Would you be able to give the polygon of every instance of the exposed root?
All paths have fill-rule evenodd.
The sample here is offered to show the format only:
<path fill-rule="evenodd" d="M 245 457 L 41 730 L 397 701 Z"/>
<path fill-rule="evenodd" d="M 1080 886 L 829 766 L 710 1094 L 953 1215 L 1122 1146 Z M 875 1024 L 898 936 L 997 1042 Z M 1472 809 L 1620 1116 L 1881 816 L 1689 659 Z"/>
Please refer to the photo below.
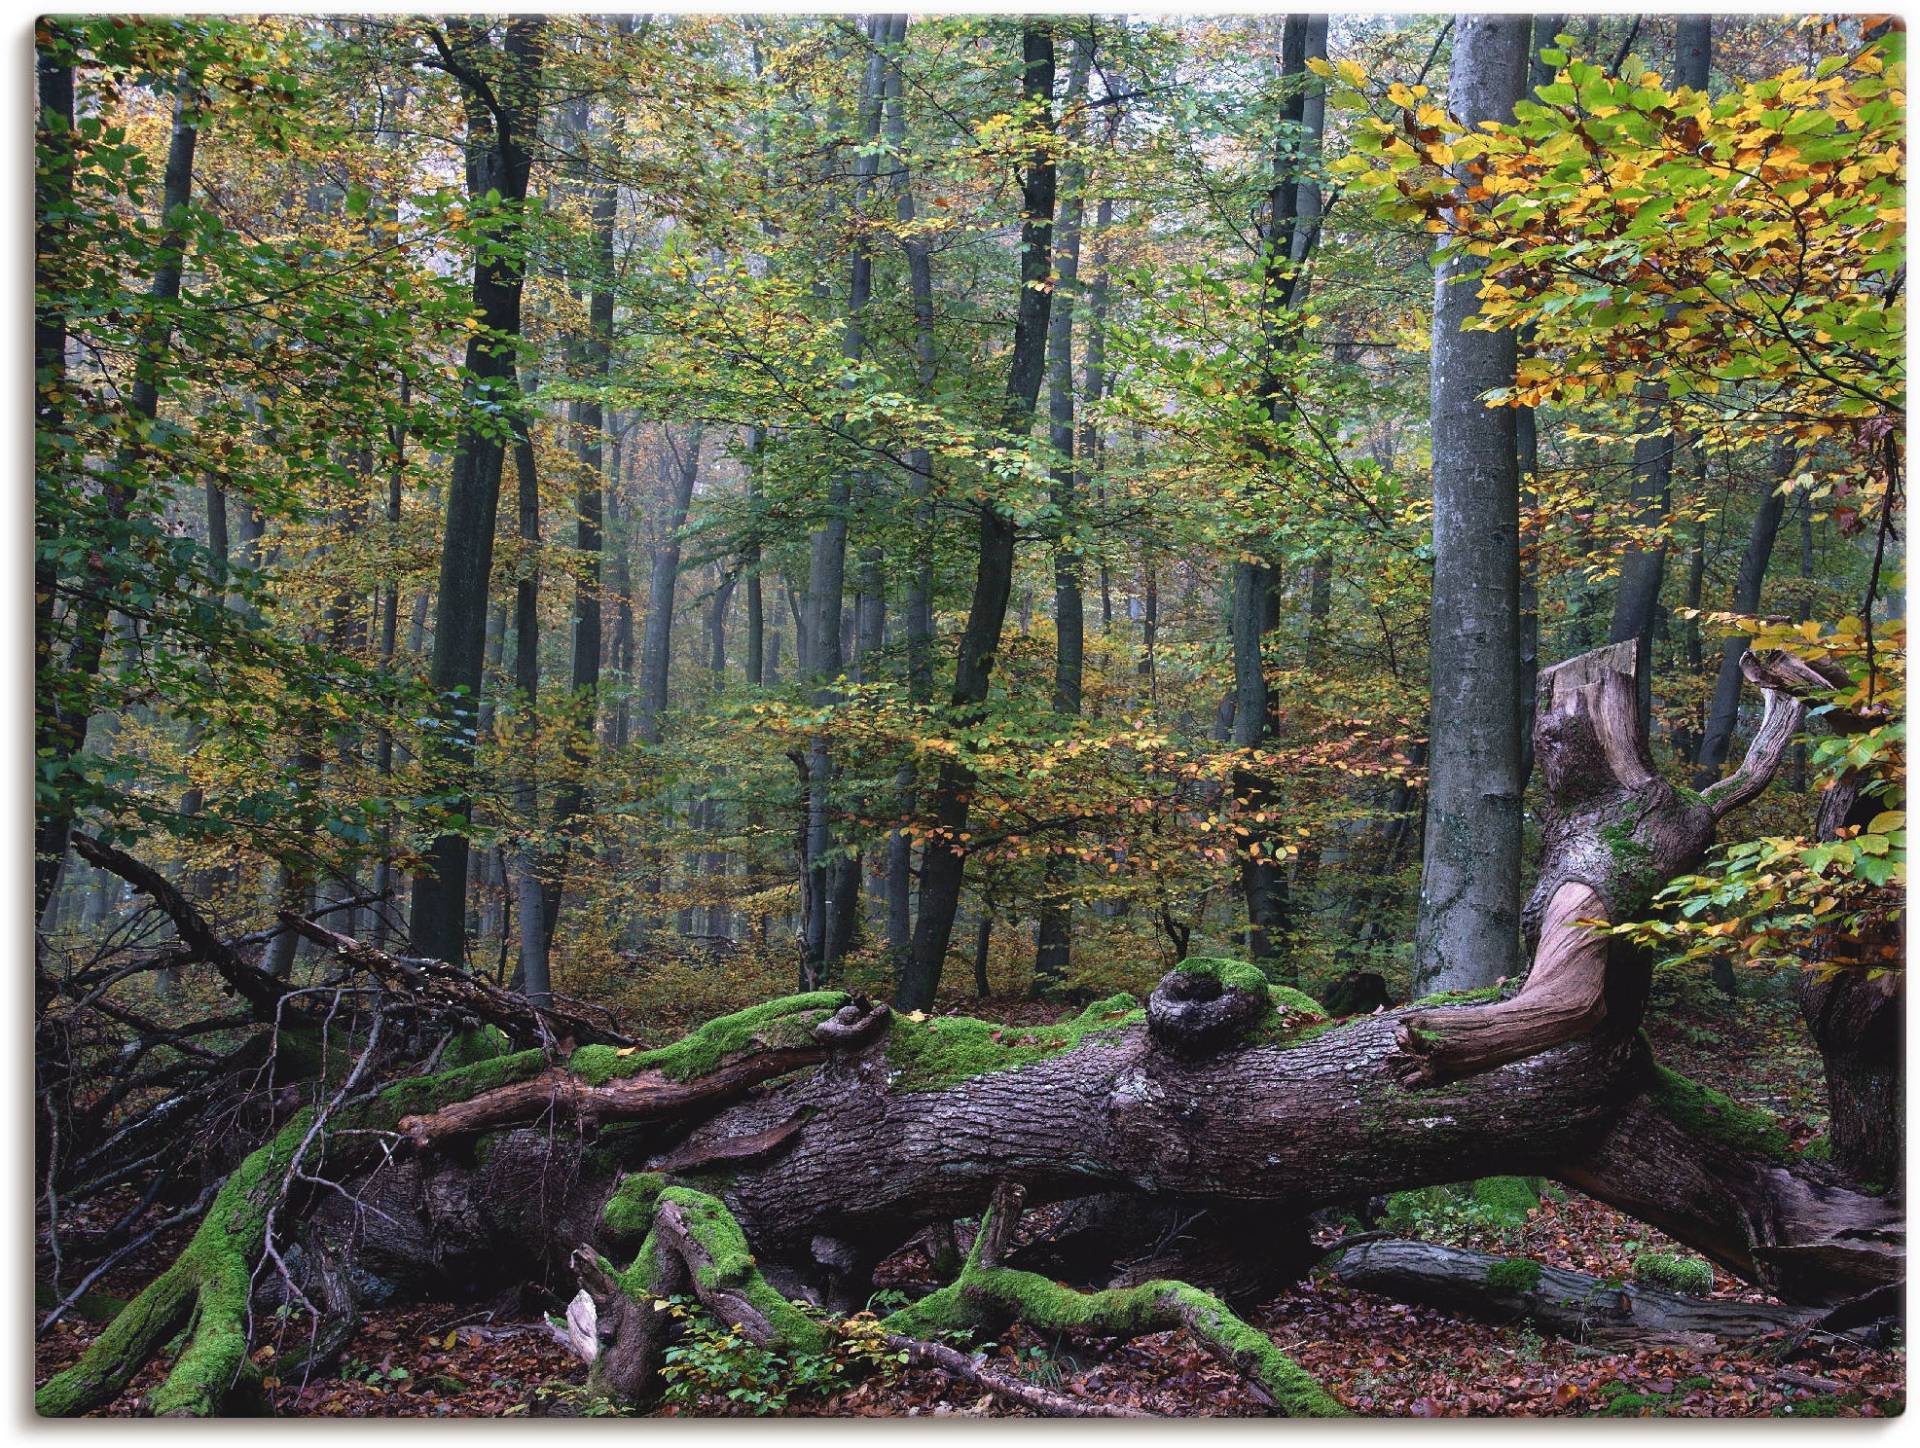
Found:
<path fill-rule="evenodd" d="M 1267 1406 L 1287 1416 L 1340 1416 L 1345 1411 L 1306 1373 L 1216 1298 L 1184 1283 L 1160 1281 L 1097 1293 L 1079 1293 L 1036 1275 L 999 1266 L 1009 1247 L 1024 1193 L 1005 1184 L 997 1190 L 957 1282 L 882 1320 L 880 1331 L 890 1348 L 975 1384 L 1007 1402 L 1050 1416 L 1142 1417 L 1140 1410 L 1086 1402 L 998 1372 L 976 1357 L 934 1340 L 941 1333 L 1000 1324 L 1016 1318 L 1041 1328 L 1134 1336 L 1185 1327 L 1219 1360 L 1241 1374 Z M 820 1353 L 832 1345 L 832 1329 L 802 1311 L 763 1277 L 731 1212 L 714 1196 L 682 1187 L 659 1187 L 657 1177 L 629 1177 L 608 1207 L 628 1233 L 651 1215 L 650 1228 L 632 1267 L 620 1273 L 586 1247 L 575 1253 L 575 1267 L 594 1306 L 591 1390 L 641 1404 L 654 1398 L 669 1319 L 651 1308 L 654 1298 L 689 1291 L 712 1313 L 761 1348 Z M 566 1335 L 577 1346 L 588 1330 L 576 1319 Z"/>
<path fill-rule="evenodd" d="M 217 1414 L 248 1372 L 248 1310 L 255 1268 L 267 1249 L 274 1211 L 291 1183 L 317 1180 L 302 1161 L 320 1143 L 334 1147 L 336 1167 L 347 1167 L 374 1150 L 403 1113 L 451 1101 L 539 1070 L 540 1053 L 526 1052 L 439 1075 L 402 1081 L 339 1111 L 323 1125 L 315 1108 L 303 1108 L 266 1144 L 249 1155 L 226 1181 L 184 1252 L 120 1313 L 75 1364 L 47 1381 L 36 1393 L 35 1410 L 42 1417 L 77 1416 L 111 1401 L 184 1326 L 189 1332 L 188 1343 L 148 1405 L 156 1416 L 206 1416 Z"/>
<path fill-rule="evenodd" d="M 304 1109 L 267 1145 L 248 1157 L 220 1191 L 200 1228 L 178 1259 L 119 1314 L 76 1364 L 50 1379 L 36 1394 L 35 1411 L 42 1417 L 78 1416 L 112 1399 L 183 1326 L 191 1326 L 189 1344 L 150 1401 L 155 1416 L 206 1416 L 216 1413 L 247 1367 L 246 1321 L 252 1269 L 263 1243 L 271 1203 L 261 1199 L 268 1189 L 277 1190 L 312 1125 L 314 1112 Z"/>
<path fill-rule="evenodd" d="M 889 1333 L 885 1340 L 889 1349 L 905 1352 L 914 1365 L 935 1367 L 960 1380 L 971 1382 L 1003 1401 L 1052 1417 L 1150 1418 L 1154 1415 L 1128 1405 L 1100 1403 L 1072 1397 L 990 1368 L 982 1355 L 971 1355 L 944 1344 Z"/>
<path fill-rule="evenodd" d="M 1004 1184 L 997 1190 L 972 1251 L 957 1281 L 883 1320 L 883 1331 L 920 1340 L 960 1328 L 997 1328 L 1015 1318 L 1045 1331 L 1073 1330 L 1128 1337 L 1179 1328 L 1187 1329 L 1214 1358 L 1241 1375 L 1258 1397 L 1277 1413 L 1291 1417 L 1344 1417 L 1345 1409 L 1264 1334 L 1230 1311 L 1218 1298 L 1183 1282 L 1161 1280 L 1085 1294 L 1034 1274 L 997 1265 L 1008 1246 L 1024 1194 L 1016 1185 Z"/>

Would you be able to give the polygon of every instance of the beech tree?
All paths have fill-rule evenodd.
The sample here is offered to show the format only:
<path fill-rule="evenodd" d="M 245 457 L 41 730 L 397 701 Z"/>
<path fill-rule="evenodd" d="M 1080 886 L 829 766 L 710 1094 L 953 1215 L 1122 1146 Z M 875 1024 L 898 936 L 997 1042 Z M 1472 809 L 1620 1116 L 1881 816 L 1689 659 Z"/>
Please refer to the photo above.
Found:
<path fill-rule="evenodd" d="M 1451 248 L 1436 273 L 1432 361 L 1434 623 L 1430 648 L 1432 684 L 1428 796 L 1415 963 L 1418 990 L 1477 988 L 1517 973 L 1521 831 L 1518 502 L 1513 413 L 1488 404 L 1488 393 L 1513 386 L 1517 348 L 1511 332 L 1464 330 L 1478 310 L 1475 259 Z M 1448 98 L 1451 111 L 1467 128 L 1510 119 L 1529 70 L 1530 22 L 1519 16 L 1464 16 L 1457 22 Z"/>

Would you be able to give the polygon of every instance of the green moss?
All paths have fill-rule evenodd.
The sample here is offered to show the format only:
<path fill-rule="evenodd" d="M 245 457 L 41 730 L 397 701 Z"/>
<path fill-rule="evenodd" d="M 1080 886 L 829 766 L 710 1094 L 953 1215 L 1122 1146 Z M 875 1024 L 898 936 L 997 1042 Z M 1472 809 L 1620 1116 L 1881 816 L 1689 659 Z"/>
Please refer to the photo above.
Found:
<path fill-rule="evenodd" d="M 1799 1153 L 1803 1160 L 1827 1162 L 1831 1160 L 1831 1141 L 1826 1135 L 1813 1138 Z"/>
<path fill-rule="evenodd" d="M 675 1205 L 691 1236 L 711 1260 L 697 1272 L 697 1286 L 707 1292 L 730 1291 L 746 1298 L 773 1330 L 781 1344 L 791 1352 L 826 1352 L 832 1347 L 832 1335 L 824 1325 L 803 1313 L 793 1302 L 764 1280 L 734 1214 L 716 1197 L 690 1188 L 668 1187 L 659 1194 L 659 1205 Z"/>
<path fill-rule="evenodd" d="M 424 1115 L 495 1088 L 531 1078 L 547 1066 L 545 1054 L 534 1049 L 495 1057 L 433 1075 L 408 1078 L 383 1089 L 376 1101 L 376 1108 L 367 1119 L 353 1123 L 359 1125 L 391 1125 L 404 1115 Z"/>
<path fill-rule="evenodd" d="M 1694 1297 L 1707 1297 L 1712 1293 L 1713 1273 L 1711 1266 L 1703 1260 L 1656 1252 L 1645 1252 L 1637 1255 L 1633 1263 L 1634 1279 L 1641 1284 Z"/>
<path fill-rule="evenodd" d="M 253 1266 L 260 1254 L 271 1202 L 314 1119 L 311 1107 L 295 1114 L 272 1140 L 247 1156 L 227 1179 L 190 1242 L 170 1266 L 116 1316 L 76 1364 L 49 1380 L 36 1395 L 36 1411 L 43 1416 L 68 1416 L 85 1412 L 116 1396 L 149 1359 L 185 1328 L 187 1345 L 149 1402 L 156 1416 L 216 1414 L 246 1372 L 248 1298 Z M 392 1130 L 402 1116 L 423 1113 L 538 1073 L 546 1059 L 538 1050 L 497 1057 L 458 1069 L 394 1083 L 369 1101 L 334 1116 L 331 1129 Z M 344 1147 L 336 1138 L 331 1166 L 344 1167 L 356 1153 L 374 1150 L 369 1137 Z"/>
<path fill-rule="evenodd" d="M 1792 1156 L 1787 1135 L 1773 1114 L 1742 1105 L 1719 1093 L 1656 1064 L 1648 1096 L 1658 1111 L 1682 1128 L 1719 1141 L 1737 1151 L 1750 1152 L 1785 1164 Z"/>
<path fill-rule="evenodd" d="M 844 992 L 822 991 L 779 998 L 709 1021 L 689 1035 L 669 1045 L 646 1051 L 593 1044 L 576 1049 L 567 1061 L 568 1069 L 593 1085 L 651 1070 L 677 1081 L 689 1081 L 708 1074 L 728 1058 L 750 1050 L 804 1046 L 812 1043 L 811 1029 L 850 999 Z"/>
<path fill-rule="evenodd" d="M 614 1193 L 602 1208 L 601 1223 L 608 1232 L 618 1239 L 641 1240 L 650 1231 L 660 1195 L 667 1185 L 667 1179 L 658 1172 L 628 1173 L 621 1178 Z"/>
<path fill-rule="evenodd" d="M 1271 1003 L 1277 1011 L 1290 1015 L 1307 1015 L 1323 1021 L 1327 1018 L 1327 1011 L 1316 999 L 1297 989 L 1283 985 L 1269 985 L 1267 989 Z"/>
<path fill-rule="evenodd" d="M 1652 852 L 1648 846 L 1635 837 L 1636 820 L 1626 819 L 1601 828 L 1599 833 L 1616 866 L 1613 907 L 1616 913 L 1623 917 L 1637 913 L 1648 904 L 1661 881 L 1652 864 Z"/>
<path fill-rule="evenodd" d="M 1499 1290 L 1520 1293 L 1530 1292 L 1537 1286 L 1543 1271 L 1542 1265 L 1536 1261 L 1523 1258 L 1511 1258 L 1496 1262 L 1486 1270 L 1486 1280 L 1488 1285 Z"/>
<path fill-rule="evenodd" d="M 36 1412 L 49 1417 L 80 1414 L 120 1393 L 145 1362 L 184 1326 L 187 1330 L 186 1347 L 149 1402 L 155 1416 L 213 1415 L 247 1366 L 246 1324 L 252 1264 L 263 1243 L 269 1201 L 312 1122 L 309 1109 L 297 1113 L 271 1142 L 249 1155 L 227 1180 L 182 1254 L 114 1319 L 76 1364 L 49 1380 L 36 1395 Z"/>
<path fill-rule="evenodd" d="M 1529 1212 L 1538 1206 L 1539 1188 L 1538 1180 L 1514 1176 L 1501 1176 L 1478 1179 L 1471 1186 L 1471 1200 L 1494 1224 L 1505 1227 L 1525 1226 Z"/>
<path fill-rule="evenodd" d="M 890 1020 L 886 1051 L 894 1089 L 905 1091 L 938 1090 L 987 1073 L 1015 1069 L 1072 1049 L 1089 1040 L 1117 1040 L 1119 1032 L 1145 1020 L 1133 996 L 1122 994 L 1088 1007 L 1082 1014 L 1055 1024 L 1029 1027 L 998 1024 L 970 1017 L 936 1017 L 915 1021 L 897 1014 Z"/>
<path fill-rule="evenodd" d="M 1286 1024 L 1280 1017 L 1273 1017 L 1256 1028 L 1248 1037 L 1249 1044 L 1294 1047 L 1303 1045 L 1329 1032 L 1339 1029 L 1348 1022 L 1322 1019 L 1299 1024 Z"/>
<path fill-rule="evenodd" d="M 1282 1414 L 1292 1417 L 1344 1417 L 1345 1409 L 1264 1334 L 1235 1315 L 1216 1297 L 1182 1282 L 1156 1280 L 1135 1287 L 1084 1293 L 1034 1273 L 980 1265 L 975 1254 L 990 1236 L 992 1208 L 982 1218 L 974 1247 L 955 1282 L 888 1316 L 880 1326 L 886 1332 L 924 1338 L 985 1326 L 1010 1315 L 1047 1332 L 1083 1331 L 1132 1337 L 1189 1324 L 1240 1372 L 1263 1387 Z"/>
<path fill-rule="evenodd" d="M 1508 991 L 1507 985 L 1496 985 L 1488 987 L 1441 992 L 1425 996 L 1410 1002 L 1415 1007 L 1429 1007 L 1490 1002 L 1502 998 Z"/>
<path fill-rule="evenodd" d="M 1602 1416 L 1619 1417 L 1664 1416 L 1669 1403 L 1669 1399 L 1624 1391 L 1611 1396 L 1607 1405 L 1602 1411 Z"/>
<path fill-rule="evenodd" d="M 499 1027 L 490 1024 L 459 1033 L 450 1042 L 442 1057 L 443 1068 L 454 1069 L 510 1054 L 511 1042 Z"/>
<path fill-rule="evenodd" d="M 1345 1409 L 1265 1334 L 1231 1312 L 1218 1298 L 1185 1283 L 1157 1279 L 1134 1287 L 1084 1293 L 1033 1273 L 969 1265 L 959 1282 L 886 1318 L 882 1329 L 916 1337 L 983 1323 L 980 1305 L 991 1307 L 993 1315 L 1010 1314 L 1045 1332 L 1081 1331 L 1130 1337 L 1190 1324 L 1223 1353 L 1234 1368 L 1262 1387 L 1288 1417 L 1344 1417 Z"/>
<path fill-rule="evenodd" d="M 1182 974 L 1213 977 L 1226 987 L 1254 991 L 1267 988 L 1270 984 L 1267 975 L 1255 964 L 1228 957 L 1190 957 L 1179 962 L 1175 969 Z M 1315 1005 L 1316 1013 L 1325 1014 Z"/>

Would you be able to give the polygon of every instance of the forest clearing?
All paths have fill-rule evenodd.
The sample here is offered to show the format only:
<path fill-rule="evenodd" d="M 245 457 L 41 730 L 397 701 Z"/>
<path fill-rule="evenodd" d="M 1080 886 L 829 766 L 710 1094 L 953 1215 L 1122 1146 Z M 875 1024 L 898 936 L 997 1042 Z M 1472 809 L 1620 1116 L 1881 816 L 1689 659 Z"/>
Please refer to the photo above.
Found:
<path fill-rule="evenodd" d="M 1904 24 L 1875 15 L 58 15 L 35 24 L 35 1409 L 78 1416 L 1893 1417 L 1904 1401 Z"/>

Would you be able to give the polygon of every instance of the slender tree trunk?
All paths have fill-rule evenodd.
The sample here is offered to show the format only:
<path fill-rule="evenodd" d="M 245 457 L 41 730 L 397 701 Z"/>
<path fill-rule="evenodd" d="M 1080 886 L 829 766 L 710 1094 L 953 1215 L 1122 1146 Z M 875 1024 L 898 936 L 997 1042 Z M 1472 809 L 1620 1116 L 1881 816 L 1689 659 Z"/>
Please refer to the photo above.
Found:
<path fill-rule="evenodd" d="M 187 96 L 176 96 L 161 198 L 161 233 L 149 289 L 151 305 L 137 348 L 127 407 L 131 414 L 152 423 L 158 416 L 162 376 L 172 345 L 171 309 L 178 300 L 190 236 L 180 217 L 191 201 L 197 133 Z M 36 757 L 39 776 L 58 779 L 84 745 L 108 631 L 108 597 L 115 595 L 112 549 L 94 549 L 85 568 L 81 595 L 67 612 L 68 651 L 58 692 L 36 709 Z M 40 68 L 39 134 L 50 143 L 49 174 L 37 180 L 37 203 L 55 224 L 50 244 L 57 243 L 67 226 L 65 211 L 72 205 L 73 80 L 70 66 L 51 64 Z M 75 808 L 72 787 L 62 780 L 49 799 L 38 801 L 35 835 L 35 919 L 46 909 L 67 852 Z M 124 480 L 146 467 L 138 450 L 124 450 L 111 469 L 97 505 L 104 519 L 115 525 L 128 519 L 136 485 Z M 36 368 L 57 386 L 64 380 L 67 317 L 57 310 L 36 314 Z M 43 643 L 37 642 L 37 680 L 54 682 L 43 654 L 51 649 L 51 588 L 38 616 Z M 37 425 L 58 430 L 63 418 L 57 409 L 49 416 L 49 392 L 36 394 Z M 53 576 L 37 560 L 36 583 L 46 583 Z M 52 255 L 37 252 L 37 270 L 44 271 Z"/>
<path fill-rule="evenodd" d="M 746 637 L 744 662 L 747 684 L 759 688 L 765 681 L 765 629 L 761 571 L 761 548 L 756 540 L 746 552 L 743 560 L 746 588 Z M 755 427 L 748 432 L 748 460 L 750 498 L 757 493 L 760 461 L 764 438 L 763 429 Z"/>
<path fill-rule="evenodd" d="M 914 522 L 914 550 L 907 582 L 905 610 L 908 698 L 918 706 L 932 699 L 933 584 L 931 556 L 933 533 L 931 453 L 919 446 L 907 453 L 908 487 Z M 929 245 L 909 232 L 903 238 L 914 327 L 916 389 L 923 399 L 930 395 L 936 368 L 933 286 Z M 913 845 L 905 830 L 896 827 L 888 836 L 886 906 L 888 951 L 897 977 L 907 969 L 912 943 Z M 904 230 L 917 217 L 909 167 L 905 159 L 906 125 L 901 95 L 903 79 L 897 59 L 889 69 L 886 84 L 885 121 L 888 143 L 893 152 L 897 218 Z M 915 769 L 911 758 L 903 761 L 895 777 L 896 813 L 902 821 L 913 818 L 917 802 Z"/>
<path fill-rule="evenodd" d="M 623 496 L 622 487 L 629 450 L 623 437 L 616 441 L 607 499 L 612 561 L 611 586 L 615 602 L 611 655 L 616 677 L 612 691 L 615 700 L 608 723 L 608 740 L 615 751 L 624 750 L 629 742 L 629 713 L 633 687 L 635 642 L 632 569 L 632 554 L 635 536 L 635 509 Z"/>
<path fill-rule="evenodd" d="M 427 866 L 414 877 L 411 927 L 415 951 L 456 964 L 464 961 L 468 846 L 463 830 L 471 811 L 459 781 L 474 762 L 473 727 L 482 680 L 483 630 L 488 596 L 503 452 L 500 438 L 470 419 L 462 425 L 449 482 L 430 680 L 443 708 L 440 761 L 457 782 L 452 827 L 430 844 Z M 473 262 L 473 302 L 481 323 L 466 347 L 469 419 L 481 410 L 519 412 L 520 398 L 514 375 L 524 269 L 516 216 L 526 200 L 531 170 L 530 147 L 537 124 L 542 18 L 520 16 L 508 22 L 502 54 L 495 56 L 483 30 L 462 21 L 448 22 L 445 60 L 466 89 L 468 194 L 476 198 L 498 193 L 506 220 Z"/>
<path fill-rule="evenodd" d="M 1792 477 L 1797 455 L 1790 446 L 1776 447 L 1770 471 L 1763 476 L 1760 495 L 1736 577 L 1731 611 L 1744 615 L 1757 614 L 1765 580 L 1787 500 L 1780 487 Z M 1702 735 L 1694 781 L 1695 788 L 1703 788 L 1718 780 L 1729 753 L 1737 718 L 1742 678 L 1740 661 L 1749 642 L 1745 635 L 1732 635 L 1723 640 L 1720 669 Z"/>
<path fill-rule="evenodd" d="M 836 770 L 825 733 L 814 736 L 809 749 L 808 824 L 805 857 L 805 983 L 810 987 L 828 980 L 838 961 L 837 943 L 845 938 L 858 899 L 849 893 L 845 856 L 835 853 L 831 794 Z M 869 52 L 858 95 L 857 122 L 861 146 L 853 167 L 854 193 L 850 212 L 855 235 L 849 265 L 847 313 L 841 341 L 842 356 L 857 366 L 866 350 L 864 314 L 872 292 L 873 256 L 863 228 L 865 204 L 879 165 L 875 145 L 879 137 L 887 75 L 887 53 L 897 42 L 893 29 L 897 18 L 903 34 L 906 17 L 876 16 L 868 21 Z M 857 493 L 864 497 L 869 485 L 866 475 L 853 479 L 842 473 L 829 486 L 826 521 L 812 534 L 808 594 L 807 663 L 819 684 L 814 702 L 827 707 L 841 697 L 831 686 L 845 665 L 842 638 L 849 510 Z M 857 889 L 857 865 L 851 876 Z"/>
<path fill-rule="evenodd" d="M 941 767 L 929 813 L 938 833 L 923 850 L 920 904 L 907 968 L 896 983 L 895 1001 L 902 1009 L 926 1009 L 933 1004 L 947 953 L 964 877 L 970 777 L 964 766 L 950 762 Z M 1051 293 L 1041 285 L 1051 274 L 1055 168 L 1051 147 L 1042 140 L 1023 167 L 1020 284 L 1014 344 L 1009 369 L 1004 430 L 1010 447 L 1026 448 L 1043 376 Z M 961 720 L 975 717 L 986 696 L 1004 624 L 1015 555 L 1015 523 L 989 499 L 979 506 L 978 562 L 968 622 L 958 650 L 951 704 Z M 1051 132 L 1050 102 L 1055 74 L 1053 38 L 1049 22 L 1028 20 L 1022 26 L 1023 100 L 1039 130 Z"/>
<path fill-rule="evenodd" d="M 1474 262 L 1455 254 L 1437 274 L 1431 367 L 1434 516 L 1434 569 L 1431 644 L 1432 713 L 1426 840 L 1414 962 L 1415 993 L 1480 986 L 1518 974 L 1521 834 L 1518 492 L 1513 412 L 1483 404 L 1486 391 L 1511 385 L 1517 353 L 1512 333 L 1462 330 L 1477 310 Z M 1449 105 L 1469 127 L 1510 118 L 1526 77 L 1530 24 L 1525 16 L 1466 16 L 1456 22 Z"/>
<path fill-rule="evenodd" d="M 373 907 L 372 943 L 377 950 L 387 948 L 393 902 L 387 898 L 394 889 L 391 820 L 383 820 L 380 835 L 380 853 L 374 871 L 373 890 L 380 898 Z M 406 452 L 406 430 L 397 422 L 388 430 L 392 452 L 385 505 L 389 548 L 395 543 L 402 516 Z M 382 672 L 392 669 L 398 643 L 400 581 L 396 572 L 383 587 L 380 626 L 379 661 Z M 376 737 L 375 768 L 385 790 L 394 766 L 394 739 L 392 727 L 383 720 Z M 403 413 L 410 401 L 409 383 L 403 372 L 400 381 L 400 401 Z"/>
<path fill-rule="evenodd" d="M 1055 455 L 1050 498 L 1061 519 L 1054 542 L 1056 655 L 1053 709 L 1069 718 L 1080 714 L 1084 671 L 1084 605 L 1076 531 L 1076 472 L 1073 382 L 1073 341 L 1087 172 L 1087 162 L 1074 156 L 1062 167 L 1054 245 L 1056 284 L 1048 331 L 1047 383 L 1050 445 Z M 1043 994 L 1058 989 L 1071 959 L 1071 900 L 1067 892 L 1068 866 L 1063 855 L 1049 854 L 1045 868 L 1036 937 L 1035 990 Z M 1086 93 L 1095 42 L 1091 32 L 1076 32 L 1064 102 L 1066 122 L 1063 133 L 1069 146 L 1080 143 L 1086 129 L 1080 113 Z"/>
<path fill-rule="evenodd" d="M 1294 257 L 1299 233 L 1299 148 L 1306 107 L 1305 82 L 1310 16 L 1289 14 L 1283 26 L 1280 56 L 1280 132 L 1274 143 L 1262 249 L 1261 321 L 1263 334 L 1260 396 L 1267 432 L 1254 438 L 1254 448 L 1266 457 L 1269 469 L 1280 465 L 1279 431 L 1292 417 L 1280 371 L 1283 357 L 1293 349 L 1281 318 L 1294 304 L 1299 273 Z M 1291 904 L 1285 868 L 1268 827 L 1280 804 L 1266 772 L 1250 761 L 1237 767 L 1232 778 L 1233 800 L 1249 825 L 1239 850 L 1239 877 L 1247 918 L 1246 948 L 1254 962 L 1274 962 L 1283 958 L 1291 925 Z M 1232 741 L 1237 750 L 1253 750 L 1276 739 L 1278 703 L 1267 677 L 1265 641 L 1279 621 L 1279 572 L 1269 561 L 1244 558 L 1234 565 L 1230 622 L 1234 668 L 1235 708 Z"/>
<path fill-rule="evenodd" d="M 681 552 L 681 531 L 686 523 L 699 466 L 704 429 L 694 427 L 676 457 L 670 435 L 662 433 L 667 445 L 661 472 L 669 484 L 659 538 L 653 550 L 647 612 L 640 649 L 639 695 L 635 735 L 644 744 L 657 745 L 662 741 L 663 715 L 668 705 L 672 630 Z"/>
<path fill-rule="evenodd" d="M 515 639 L 514 688 L 522 714 L 520 755 L 511 789 L 519 829 L 537 834 L 539 827 L 538 785 L 534 770 L 534 743 L 539 733 L 538 700 L 540 683 L 538 594 L 539 590 L 540 507 L 535 453 L 529 430 L 523 425 L 516 436 L 514 449 L 518 484 L 518 534 L 522 547 L 515 593 L 514 622 Z M 546 852 L 536 841 L 523 841 L 515 851 L 519 938 L 515 986 L 539 1005 L 550 1002 L 550 934 L 542 875 Z"/>

